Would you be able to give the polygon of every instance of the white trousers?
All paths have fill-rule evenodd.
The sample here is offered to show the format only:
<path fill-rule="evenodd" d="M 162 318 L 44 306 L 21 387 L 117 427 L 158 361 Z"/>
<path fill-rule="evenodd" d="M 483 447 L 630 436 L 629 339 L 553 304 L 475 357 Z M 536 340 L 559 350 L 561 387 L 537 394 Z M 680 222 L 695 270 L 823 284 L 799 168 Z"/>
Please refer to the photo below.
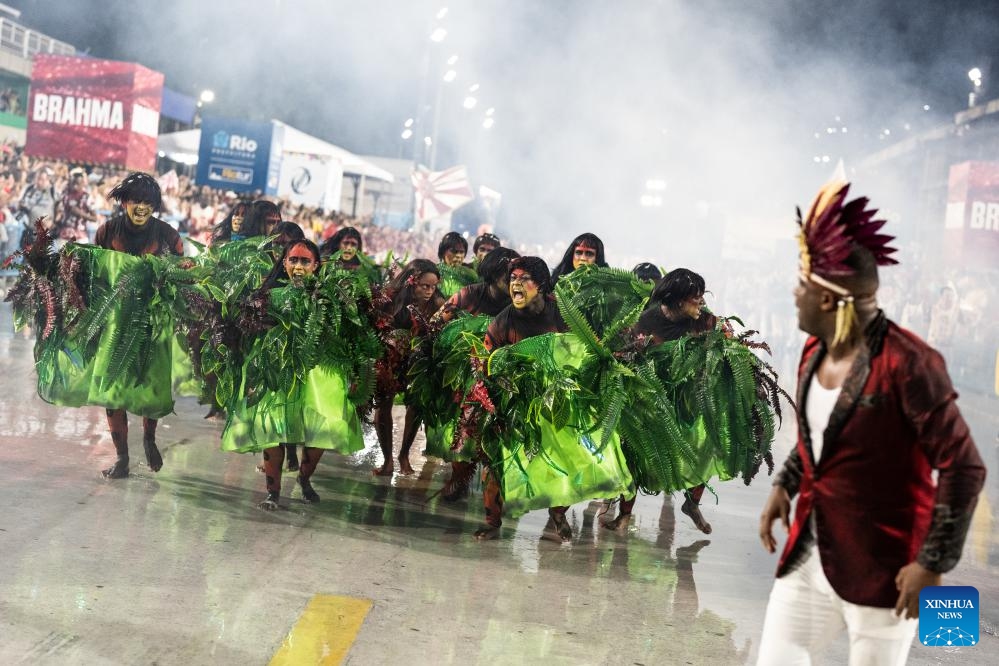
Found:
<path fill-rule="evenodd" d="M 757 662 L 758 666 L 805 666 L 821 663 L 826 648 L 846 629 L 849 641 L 849 666 L 900 666 L 905 664 L 919 620 L 898 618 L 892 609 L 863 606 L 844 601 L 833 589 L 822 569 L 818 549 L 813 544 L 804 562 L 792 572 L 776 580 L 769 599 Z"/>

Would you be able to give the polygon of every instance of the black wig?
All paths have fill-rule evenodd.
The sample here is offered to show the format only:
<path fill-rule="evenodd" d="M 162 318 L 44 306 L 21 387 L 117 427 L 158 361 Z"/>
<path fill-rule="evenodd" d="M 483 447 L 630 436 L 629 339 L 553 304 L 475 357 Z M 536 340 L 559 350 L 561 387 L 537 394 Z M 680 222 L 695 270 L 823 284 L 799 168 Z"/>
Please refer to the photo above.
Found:
<path fill-rule="evenodd" d="M 109 198 L 123 205 L 127 202 L 139 202 L 151 204 L 155 212 L 162 206 L 161 188 L 155 178 L 145 172 L 132 172 L 127 177 L 112 188 L 108 194 Z"/>
<path fill-rule="evenodd" d="M 607 267 L 608 265 L 605 259 L 604 245 L 600 238 L 591 233 L 583 233 L 576 237 L 569 246 L 559 263 L 552 272 L 552 279 L 554 283 L 564 274 L 570 273 L 574 270 L 573 263 L 573 256 L 575 251 L 578 246 L 583 245 L 596 249 L 596 266 L 601 267 Z"/>
<path fill-rule="evenodd" d="M 242 234 L 246 236 L 255 235 L 263 235 L 267 234 L 267 220 L 276 216 L 280 221 L 280 209 L 276 204 L 270 201 L 260 199 L 252 202 L 248 207 L 243 222 L 244 229 L 255 230 L 253 234 L 248 233 Z"/>
<path fill-rule="evenodd" d="M 356 240 L 358 244 L 357 254 L 363 254 L 363 239 L 359 231 L 355 227 L 345 226 L 340 229 L 320 246 L 321 251 L 324 258 L 329 256 L 339 251 L 342 240 L 346 238 L 352 238 Z"/>
<path fill-rule="evenodd" d="M 390 313 L 393 319 L 397 319 L 413 301 L 413 285 L 425 274 L 430 273 L 440 278 L 440 273 L 436 264 L 428 259 L 414 259 L 409 262 L 400 273 L 393 278 L 389 284 L 388 290 L 393 296 L 393 300 Z M 438 308 L 444 299 L 438 287 L 431 299 L 439 301 Z"/>
<path fill-rule="evenodd" d="M 483 233 L 476 238 L 473 244 L 472 250 L 473 254 L 476 254 L 482 244 L 488 244 L 494 246 L 494 249 L 502 247 L 502 244 L 499 238 L 495 235 L 491 233 Z"/>
<path fill-rule="evenodd" d="M 655 265 L 649 262 L 643 262 L 638 264 L 632 269 L 632 273 L 640 280 L 644 282 L 657 282 L 662 278 L 662 274 L 659 268 Z"/>
<path fill-rule="evenodd" d="M 284 262 L 287 255 L 293 247 L 300 245 L 306 246 L 314 256 L 318 266 L 320 259 L 320 252 L 318 246 L 310 240 L 303 238 L 296 240 L 290 241 L 284 248 L 279 259 L 276 262 L 271 271 L 265 279 L 260 289 L 262 291 L 287 283 L 288 276 L 285 270 Z"/>
<path fill-rule="evenodd" d="M 231 240 L 233 232 L 232 227 L 232 217 L 240 213 L 244 219 L 239 235 L 247 238 L 261 234 L 261 230 L 248 228 L 246 222 L 249 203 L 245 201 L 237 201 L 224 219 L 213 228 L 210 241 L 211 246 L 219 243 Z"/>
<path fill-rule="evenodd" d="M 477 268 L 478 275 L 485 284 L 494 284 L 502 278 L 507 277 L 509 273 L 509 265 L 512 260 L 520 257 L 520 254 L 514 250 L 509 248 L 497 247 L 486 255 L 479 264 Z"/>
<path fill-rule="evenodd" d="M 305 235 L 300 226 L 296 223 L 288 221 L 282 221 L 277 224 L 272 231 L 273 240 L 267 245 L 267 249 L 276 257 L 282 252 L 286 246 L 296 241 L 305 239 Z"/>
<path fill-rule="evenodd" d="M 655 287 L 650 297 L 650 304 L 661 304 L 672 310 L 676 310 L 685 299 L 703 295 L 706 287 L 704 277 L 686 268 L 678 268 L 668 272 Z"/>
<path fill-rule="evenodd" d="M 468 249 L 468 244 L 466 239 L 458 232 L 452 231 L 444 235 L 440 242 L 438 250 L 438 258 L 443 262 L 445 251 L 450 250 L 456 250 L 462 252 L 463 256 L 467 255 Z"/>
<path fill-rule="evenodd" d="M 509 274 L 518 269 L 527 272 L 538 288 L 539 292 L 546 295 L 552 292 L 554 284 L 552 277 L 546 262 L 539 257 L 533 256 L 524 256 L 513 259 L 509 264 Z"/>

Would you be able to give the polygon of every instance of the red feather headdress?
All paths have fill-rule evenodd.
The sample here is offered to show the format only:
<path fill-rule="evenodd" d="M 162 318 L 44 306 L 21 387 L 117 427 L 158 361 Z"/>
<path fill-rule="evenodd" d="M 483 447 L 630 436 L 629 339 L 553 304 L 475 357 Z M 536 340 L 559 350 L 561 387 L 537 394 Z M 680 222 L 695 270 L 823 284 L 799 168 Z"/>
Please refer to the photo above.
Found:
<path fill-rule="evenodd" d="M 878 265 L 889 265 L 899 263 L 890 255 L 898 250 L 888 245 L 895 237 L 879 233 L 886 221 L 874 218 L 878 209 L 865 209 L 869 200 L 862 196 L 844 205 L 850 186 L 848 182 L 834 180 L 822 187 L 810 207 L 807 215 L 803 220 L 799 208 L 798 215 L 801 277 L 833 292 L 839 296 L 834 344 L 838 344 L 848 338 L 857 321 L 853 303 L 854 297 L 849 290 L 833 281 L 836 277 L 849 275 L 854 271 L 845 263 L 855 243 L 872 252 Z"/>

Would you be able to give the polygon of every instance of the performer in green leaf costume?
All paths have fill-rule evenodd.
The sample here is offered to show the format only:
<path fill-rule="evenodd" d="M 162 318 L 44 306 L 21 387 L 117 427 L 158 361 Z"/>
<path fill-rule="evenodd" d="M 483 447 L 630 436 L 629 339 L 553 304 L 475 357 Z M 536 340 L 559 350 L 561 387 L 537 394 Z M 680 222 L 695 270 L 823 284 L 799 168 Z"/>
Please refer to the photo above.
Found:
<path fill-rule="evenodd" d="M 449 298 L 455 294 L 462 288 L 478 281 L 478 275 L 473 267 L 463 263 L 468 252 L 468 241 L 460 234 L 453 231 L 445 234 L 439 244 L 438 253 L 439 260 L 438 269 L 441 279 L 439 288 L 444 298 Z"/>
<path fill-rule="evenodd" d="M 182 252 L 181 238 L 172 227 L 152 216 L 161 202 L 159 186 L 151 175 L 132 172 L 108 194 L 124 208 L 96 231 L 96 247 L 68 244 L 58 255 L 51 253 L 51 238 L 40 228 L 34 245 L 26 252 L 21 278 L 7 299 L 13 301 L 18 325 L 34 323 L 40 327 L 35 349 L 39 396 L 46 401 L 63 406 L 104 406 L 118 460 L 102 473 L 109 479 L 125 478 L 129 473 L 127 411 L 143 417 L 144 450 L 149 468 L 158 472 L 163 462 L 155 441 L 157 420 L 174 410 L 171 392 L 171 348 L 175 318 L 192 317 L 188 294 L 198 298 L 194 275 L 186 272 L 186 260 L 177 258 Z"/>
<path fill-rule="evenodd" d="M 281 468 L 285 453 L 282 444 L 305 444 L 297 479 L 305 502 L 316 503 L 320 498 L 309 481 L 325 449 L 348 454 L 363 449 L 363 440 L 356 406 L 367 402 L 374 388 L 373 364 L 380 351 L 378 340 L 357 303 L 366 295 L 370 297 L 366 282 L 354 273 L 325 265 L 316 277 L 320 251 L 311 241 L 299 240 L 288 245 L 280 262 L 246 305 L 239 324 L 245 335 L 232 359 L 242 358 L 242 364 L 226 363 L 219 373 L 218 395 L 230 414 L 222 438 L 222 450 L 244 452 L 263 451 L 267 496 L 259 507 L 269 510 L 278 508 L 281 485 Z"/>

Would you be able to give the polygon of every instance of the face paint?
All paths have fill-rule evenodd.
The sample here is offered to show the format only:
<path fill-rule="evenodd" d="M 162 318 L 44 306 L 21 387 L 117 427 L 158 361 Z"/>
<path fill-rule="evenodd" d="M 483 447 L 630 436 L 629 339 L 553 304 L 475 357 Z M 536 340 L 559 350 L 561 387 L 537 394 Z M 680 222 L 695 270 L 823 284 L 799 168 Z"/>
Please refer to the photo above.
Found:
<path fill-rule="evenodd" d="M 444 263 L 453 267 L 457 266 L 463 263 L 466 254 L 460 250 L 452 249 L 446 249 L 444 253 Z"/>
<path fill-rule="evenodd" d="M 352 237 L 345 237 L 340 242 L 339 248 L 341 252 L 342 259 L 348 261 L 354 258 L 357 253 L 359 245 L 358 241 Z"/>
<path fill-rule="evenodd" d="M 538 297 L 540 293 L 537 285 L 528 272 L 518 269 L 509 275 L 509 291 L 512 303 L 515 308 L 520 309 L 526 308 Z"/>
<path fill-rule="evenodd" d="M 153 207 L 150 203 L 144 202 L 137 202 L 129 201 L 125 203 L 126 212 L 132 224 L 141 227 L 147 223 L 153 212 Z"/>
<path fill-rule="evenodd" d="M 415 303 L 423 304 L 429 301 L 437 289 L 439 282 L 439 276 L 428 272 L 419 276 L 413 284 L 413 295 Z"/>
<path fill-rule="evenodd" d="M 595 264 L 597 260 L 597 250 L 584 244 L 576 245 L 573 255 L 573 268 L 574 270 L 585 264 L 590 265 Z"/>
<path fill-rule="evenodd" d="M 305 276 L 313 274 L 318 265 L 314 255 L 307 245 L 301 244 L 297 244 L 290 249 L 285 256 L 284 265 L 286 273 L 295 286 L 300 286 Z"/>
<path fill-rule="evenodd" d="M 480 261 L 485 258 L 486 255 L 494 249 L 496 249 L 496 246 L 490 244 L 482 243 L 476 253 L 476 258 Z"/>

